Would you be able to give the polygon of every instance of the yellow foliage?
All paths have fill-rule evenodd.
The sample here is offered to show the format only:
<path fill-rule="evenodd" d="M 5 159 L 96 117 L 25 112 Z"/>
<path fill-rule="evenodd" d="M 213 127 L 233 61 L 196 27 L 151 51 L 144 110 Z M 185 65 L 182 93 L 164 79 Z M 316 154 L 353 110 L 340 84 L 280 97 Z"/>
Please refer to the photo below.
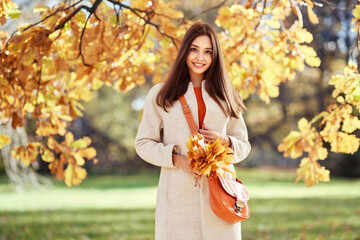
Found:
<path fill-rule="evenodd" d="M 284 156 L 295 158 L 301 156 L 304 152 L 308 152 L 308 157 L 304 158 L 301 163 L 298 170 L 298 180 L 304 178 L 306 186 L 311 186 L 315 182 L 329 180 L 329 171 L 319 165 L 317 161 L 326 159 L 327 155 L 327 149 L 323 147 L 323 141 L 330 143 L 330 150 L 334 152 L 352 154 L 358 150 L 360 145 L 360 140 L 353 132 L 360 129 L 360 121 L 358 117 L 353 115 L 353 107 L 360 109 L 360 76 L 355 63 L 349 62 L 348 66 L 345 67 L 343 75 L 335 75 L 331 77 L 329 84 L 335 86 L 332 95 L 337 100 L 338 104 L 333 104 L 327 107 L 327 111 L 321 113 L 314 117 L 311 123 L 314 123 L 321 119 L 320 124 L 321 131 L 317 131 L 313 127 L 309 133 L 309 124 L 303 120 L 299 120 L 299 127 L 300 131 L 292 131 L 288 136 L 284 138 L 282 143 L 278 147 L 279 151 L 284 152 Z"/>
<path fill-rule="evenodd" d="M 302 118 L 298 123 L 298 127 L 300 131 L 291 131 L 288 136 L 286 136 L 281 144 L 279 144 L 278 149 L 280 152 L 284 152 L 284 156 L 286 157 L 297 158 L 301 156 L 302 156 L 303 152 L 309 152 L 313 148 L 316 135 L 315 134 L 315 129 L 311 127 L 311 126 L 308 121 L 304 118 Z"/>
<path fill-rule="evenodd" d="M 82 168 L 72 164 L 69 164 L 64 173 L 65 181 L 66 185 L 70 187 L 73 185 L 78 185 L 85 179 L 87 174 L 86 170 Z"/>
<path fill-rule="evenodd" d="M 319 22 L 318 18 L 314 12 L 312 8 L 313 8 L 313 4 L 312 1 L 310 5 L 309 3 L 307 9 L 309 19 L 313 24 L 317 24 Z"/>
<path fill-rule="evenodd" d="M 311 187 L 314 183 L 318 183 L 320 181 L 326 182 L 330 181 L 330 172 L 331 171 L 327 170 L 316 161 L 313 161 L 308 158 L 303 158 L 301 161 L 299 168 L 297 170 L 297 177 L 296 182 L 301 181 L 299 180 L 304 179 L 304 182 L 307 187 Z"/>
<path fill-rule="evenodd" d="M 96 154 L 96 150 L 92 147 L 88 147 L 91 143 L 91 139 L 87 137 L 75 140 L 73 135 L 70 131 L 65 134 L 65 140 L 60 143 L 56 141 L 52 136 L 48 138 L 48 149 L 44 148 L 44 153 L 43 151 L 42 157 L 44 161 L 50 162 L 49 168 L 53 174 L 59 179 L 64 179 L 65 176 L 65 181 L 68 186 L 74 185 L 78 185 L 86 176 L 86 170 L 79 167 L 85 165 L 85 158 L 89 160 L 94 160 Z M 53 151 L 60 156 L 60 160 L 55 160 L 52 152 Z M 67 168 L 64 173 L 64 164 L 69 164 Z M 72 166 L 69 168 L 70 164 Z"/>
<path fill-rule="evenodd" d="M 336 75 L 332 76 L 329 82 L 329 84 L 334 86 L 335 88 L 333 91 L 332 96 L 335 98 L 339 96 L 340 94 L 344 94 L 345 96 L 345 101 L 350 104 L 354 106 L 359 110 L 360 110 L 360 75 L 357 69 L 357 65 L 353 62 L 349 62 L 349 63 L 344 69 L 344 71 L 343 75 Z"/>
<path fill-rule="evenodd" d="M 47 148 L 44 147 L 43 150 L 43 152 L 41 156 L 43 161 L 51 163 L 52 162 L 55 160 L 55 157 L 52 151 L 51 151 Z"/>
<path fill-rule="evenodd" d="M 355 116 L 349 114 L 349 116 L 343 120 L 342 131 L 343 131 L 347 133 L 351 133 L 358 129 L 360 129 L 360 120 Z"/>
<path fill-rule="evenodd" d="M 355 23 L 355 27 L 351 31 L 358 32 L 360 25 L 359 20 L 360 22 L 360 4 L 358 4 L 358 6 L 357 4 L 353 10 L 353 16 L 352 23 Z"/>
<path fill-rule="evenodd" d="M 28 166 L 33 162 L 35 162 L 39 154 L 40 146 L 41 148 L 41 143 L 37 142 L 28 142 L 26 146 L 24 146 L 14 147 L 11 152 L 11 156 L 14 158 L 21 160 L 26 166 Z"/>
<path fill-rule="evenodd" d="M 219 36 L 222 45 L 229 76 L 235 87 L 242 95 L 244 99 L 255 92 L 265 103 L 270 103 L 270 99 L 279 96 L 279 91 L 278 87 L 281 82 L 294 79 L 296 70 L 302 71 L 304 68 L 304 62 L 313 67 L 319 67 L 320 61 L 312 47 L 305 45 L 311 42 L 313 39 L 312 35 L 300 24 L 293 24 L 290 28 L 285 28 L 281 23 L 282 20 L 291 15 L 294 11 L 299 14 L 292 4 L 303 4 L 299 1 L 298 3 L 286 1 L 273 1 L 274 5 L 269 5 L 264 8 L 254 8 L 238 4 L 220 8 L 215 23 L 225 30 Z M 317 19 L 311 10 L 313 3 L 309 2 L 308 14 L 314 22 Z M 263 15 L 268 15 L 262 20 Z"/>
<path fill-rule="evenodd" d="M 305 185 L 308 187 L 312 186 L 314 182 L 318 183 L 318 181 L 329 181 L 329 171 L 322 167 L 320 165 L 317 161 L 326 159 L 328 153 L 327 149 L 323 147 L 323 140 L 318 132 L 311 125 L 306 119 L 302 118 L 298 123 L 298 127 L 300 131 L 292 131 L 288 136 L 284 138 L 281 144 L 279 144 L 278 149 L 280 152 L 284 152 L 285 157 L 297 158 L 303 155 L 304 152 L 306 152 L 308 156 L 302 159 L 301 163 L 297 171 L 297 182 L 302 179 L 304 179 Z"/>
<path fill-rule="evenodd" d="M 301 133 L 297 131 L 291 131 L 283 140 L 283 141 L 278 147 L 278 151 L 283 152 L 285 157 L 297 158 L 301 156 L 303 152 L 303 148 L 301 142 Z"/>
<path fill-rule="evenodd" d="M 3 25 L 7 22 L 9 16 L 12 12 L 18 8 L 17 4 L 10 0 L 2 0 L 0 3 L 0 24 Z"/>
<path fill-rule="evenodd" d="M 11 143 L 11 141 L 10 137 L 9 137 L 6 135 L 4 135 L 0 134 L 0 149 L 1 149 L 6 145 Z"/>
<path fill-rule="evenodd" d="M 352 134 L 348 134 L 341 132 L 340 131 L 337 137 L 337 143 L 336 145 L 332 144 L 331 150 L 334 152 L 339 152 L 351 154 L 355 153 L 358 149 L 359 147 L 360 139 L 355 136 L 357 135 Z"/>
<path fill-rule="evenodd" d="M 137 0 L 123 3 L 134 9 L 123 8 L 117 17 L 116 9 L 102 2 L 96 10 L 96 16 L 92 15 L 84 26 L 88 13 L 82 10 L 73 15 L 74 8 L 66 8 L 64 3 L 50 7 L 38 5 L 33 12 L 39 12 L 44 22 L 30 27 L 26 24 L 22 25 L 17 33 L 10 38 L 4 33 L 0 31 L 0 103 L 1 119 L 12 119 L 13 127 L 25 126 L 29 115 L 36 120 L 36 134 L 46 140 L 48 145 L 42 143 L 32 144 L 15 150 L 16 155 L 27 164 L 32 163 L 40 151 L 42 159 L 48 162 L 52 173 L 59 179 L 65 178 L 67 185 L 79 184 L 85 177 L 87 172 L 78 166 L 84 165 L 85 159 L 93 159 L 96 155 L 95 149 L 89 147 L 92 141 L 88 138 L 74 139 L 73 135 L 66 131 L 67 123 L 82 115 L 83 107 L 81 103 L 92 99 L 93 93 L 105 84 L 121 91 L 127 91 L 146 82 L 145 75 L 151 75 L 154 82 L 163 81 L 175 58 L 182 39 L 186 31 L 193 22 L 184 18 L 184 13 L 176 9 L 178 2 L 158 0 Z M 294 79 L 297 71 L 302 71 L 306 64 L 313 67 L 319 66 L 320 60 L 313 49 L 308 44 L 312 42 L 313 36 L 303 26 L 300 6 L 307 3 L 307 16 L 315 24 L 318 20 L 313 10 L 314 4 L 312 0 L 271 0 L 264 7 L 260 1 L 256 7 L 249 2 L 243 5 L 237 3 L 220 8 L 215 23 L 223 30 L 219 34 L 226 67 L 231 81 L 245 99 L 255 92 L 264 102 L 269 103 L 271 99 L 279 95 L 279 85 L 283 82 Z M 300 120 L 299 131 L 293 131 L 279 147 L 287 156 L 296 158 L 306 152 L 312 160 L 326 158 L 327 152 L 319 144 L 319 135 L 306 120 Z M 339 151 L 351 151 L 355 148 L 341 147 L 339 142 L 347 146 L 355 141 L 349 134 L 359 128 L 359 119 L 349 116 L 353 113 L 344 112 L 339 123 L 333 119 L 337 113 L 328 117 L 329 121 L 336 122 L 335 127 L 324 123 L 323 139 L 337 137 L 332 146 Z M 337 97 L 344 95 L 343 99 L 338 98 L 340 104 L 350 104 L 360 109 L 360 90 L 358 73 L 354 65 L 349 64 L 343 76 L 330 80 L 336 85 L 333 95 Z M 5 24 L 10 14 L 14 17 L 19 14 L 17 7 L 11 0 L 2 0 L 0 4 L 0 24 Z M 219 155 L 226 159 L 201 170 L 205 172 L 225 165 L 230 161 L 230 155 Z M 217 141 L 215 146 L 209 145 L 206 149 L 216 152 L 226 151 Z M 354 15 L 355 28 L 359 28 L 359 9 L 357 5 Z M 211 154 L 204 159 L 210 163 L 216 162 L 216 156 Z M 282 24 L 292 18 L 292 15 L 298 18 L 292 24 Z M 204 157 L 201 151 L 196 150 L 193 154 L 197 157 Z M 64 136 L 65 140 L 61 142 L 54 140 Z M 338 134 L 342 123 L 343 134 Z M 64 165 L 68 167 L 64 174 Z"/>
<path fill-rule="evenodd" d="M 359 139 L 354 135 L 348 134 L 360 128 L 360 120 L 356 116 L 352 116 L 352 109 L 351 105 L 345 104 L 340 106 L 332 105 L 329 108 L 329 114 L 325 116 L 321 122 L 321 124 L 325 126 L 320 133 L 324 140 L 331 144 L 331 151 L 335 152 L 348 153 L 354 153 L 358 149 L 359 145 Z M 340 128 L 342 124 L 342 130 Z M 341 130 L 345 132 L 341 132 Z"/>
<path fill-rule="evenodd" d="M 188 157 L 190 161 L 190 166 L 193 171 L 197 171 L 201 175 L 208 175 L 212 172 L 218 171 L 217 169 L 221 168 L 226 171 L 229 171 L 226 166 L 233 163 L 233 153 L 232 149 L 224 146 L 219 138 L 212 144 L 206 144 L 202 135 L 198 133 L 197 135 L 190 137 L 186 145 L 188 149 Z"/>

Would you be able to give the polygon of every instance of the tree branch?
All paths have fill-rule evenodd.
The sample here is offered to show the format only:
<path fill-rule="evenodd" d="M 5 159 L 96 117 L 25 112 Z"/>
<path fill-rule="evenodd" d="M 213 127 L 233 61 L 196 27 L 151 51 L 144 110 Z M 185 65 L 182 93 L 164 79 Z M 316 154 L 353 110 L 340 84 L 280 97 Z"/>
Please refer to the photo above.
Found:
<path fill-rule="evenodd" d="M 38 106 L 38 98 L 40 90 L 41 81 L 42 73 L 41 75 L 42 71 L 42 66 L 41 64 L 40 70 L 38 72 L 39 77 L 37 89 L 36 98 L 35 112 L 36 116 L 37 114 L 36 110 Z"/>
<path fill-rule="evenodd" d="M 73 7 L 79 3 L 83 1 L 84 0 L 79 0 L 79 1 L 66 8 L 58 9 L 53 13 L 47 16 L 39 21 L 35 23 L 30 25 L 22 30 L 23 32 L 34 26 L 35 26 L 45 21 L 49 18 L 53 16 L 59 12 L 65 11 Z M 4 49 L 6 49 L 8 45 L 10 40 L 19 30 L 19 28 L 12 33 L 10 37 L 7 41 L 5 45 Z"/>
<path fill-rule="evenodd" d="M 161 27 L 160 25 L 155 23 L 150 20 L 151 16 L 149 15 L 153 12 L 149 12 L 148 10 L 142 10 L 137 8 L 133 8 L 120 2 L 113 0 L 105 0 L 115 5 L 117 5 L 121 7 L 129 10 L 135 14 L 136 16 L 145 21 L 145 25 L 148 24 L 154 27 L 161 35 L 170 39 L 173 43 L 177 49 L 179 49 L 178 48 L 175 41 L 181 42 L 177 39 L 169 35 L 159 28 Z M 144 17 L 139 14 L 140 13 L 145 13 L 147 17 Z"/>
<path fill-rule="evenodd" d="M 79 47 L 79 53 L 77 57 L 81 56 L 82 57 L 82 61 L 85 66 L 91 66 L 85 62 L 85 58 L 82 52 L 82 42 L 85 31 L 87 24 L 87 23 L 91 16 L 91 13 L 87 18 L 85 22 L 84 26 L 81 33 Z"/>
<path fill-rule="evenodd" d="M 144 28 L 142 32 L 142 39 L 141 37 L 140 42 L 136 50 L 137 51 L 139 50 L 144 43 L 146 39 L 146 37 L 148 34 L 150 30 L 150 28 L 147 28 L 147 30 L 145 25 Z"/>
<path fill-rule="evenodd" d="M 341 10 L 345 10 L 345 11 L 353 9 L 355 6 L 355 4 L 352 5 L 352 6 L 345 8 L 338 7 L 336 4 L 332 3 L 327 0 L 319 0 L 325 3 L 334 8 Z"/>
<path fill-rule="evenodd" d="M 218 9 L 225 4 L 228 0 L 223 0 L 221 3 L 216 6 L 209 8 L 203 11 L 198 14 L 194 15 L 188 19 L 192 20 L 199 16 L 211 11 Z"/>
<path fill-rule="evenodd" d="M 167 19 L 175 21 L 182 23 L 184 23 L 186 21 L 185 18 L 173 18 L 164 14 L 158 13 L 154 13 L 157 15 L 161 17 L 167 18 Z"/>
<path fill-rule="evenodd" d="M 73 17 L 82 9 L 84 9 L 88 11 L 90 13 L 86 20 L 83 28 L 81 33 L 79 47 L 79 54 L 77 57 L 81 56 L 82 57 L 82 61 L 85 66 L 91 66 L 85 62 L 85 58 L 82 52 L 82 42 L 85 31 L 87 24 L 88 21 L 93 14 L 96 18 L 97 20 L 102 21 L 95 15 L 96 10 L 102 1 L 103 0 L 96 0 L 94 4 L 90 7 L 83 5 L 82 5 L 78 7 L 65 18 L 60 22 L 58 26 L 55 27 L 54 31 L 56 31 L 63 28 L 66 23 Z"/>
<path fill-rule="evenodd" d="M 23 32 L 34 26 L 39 24 L 43 22 L 49 18 L 53 16 L 59 12 L 65 11 L 73 7 L 83 1 L 84 0 L 79 0 L 79 1 L 66 8 L 59 9 L 57 10 L 53 13 L 47 16 L 41 20 L 35 23 L 30 25 L 23 30 Z"/>
<path fill-rule="evenodd" d="M 85 5 L 82 5 L 78 7 L 65 18 L 55 27 L 54 31 L 56 31 L 64 27 L 65 24 L 73 17 L 82 9 L 83 9 L 87 10 L 90 14 L 89 17 L 93 14 L 94 14 L 97 8 L 102 1 L 103 0 L 96 0 L 96 1 L 91 8 Z M 96 18 L 100 21 L 100 20 L 97 16 Z"/>

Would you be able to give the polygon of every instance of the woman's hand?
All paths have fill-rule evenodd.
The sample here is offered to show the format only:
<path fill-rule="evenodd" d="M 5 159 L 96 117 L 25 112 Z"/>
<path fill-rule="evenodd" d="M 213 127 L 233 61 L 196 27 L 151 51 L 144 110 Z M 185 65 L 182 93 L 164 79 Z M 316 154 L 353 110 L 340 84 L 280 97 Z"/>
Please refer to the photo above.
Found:
<path fill-rule="evenodd" d="M 202 175 L 198 175 L 198 173 L 193 171 L 190 166 L 190 161 L 188 158 L 175 154 L 173 154 L 172 157 L 173 165 L 181 169 L 185 172 L 192 176 L 197 180 L 202 177 L 200 176 Z"/>
<path fill-rule="evenodd" d="M 209 128 L 206 127 L 204 123 L 203 125 L 203 129 L 201 129 L 199 130 L 200 134 L 204 136 L 204 139 L 206 143 L 210 142 L 210 144 L 212 144 L 217 140 L 215 139 L 219 138 L 222 140 L 222 144 L 227 147 L 231 146 L 230 145 L 230 140 L 228 136 L 223 136 L 218 132 Z"/>

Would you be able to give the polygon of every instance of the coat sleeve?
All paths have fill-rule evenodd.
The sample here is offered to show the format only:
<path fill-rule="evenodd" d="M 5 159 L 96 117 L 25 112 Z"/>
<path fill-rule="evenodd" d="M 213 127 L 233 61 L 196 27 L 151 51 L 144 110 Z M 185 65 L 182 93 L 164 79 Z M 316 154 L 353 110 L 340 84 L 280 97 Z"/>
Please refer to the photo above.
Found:
<path fill-rule="evenodd" d="M 237 163 L 245 159 L 248 155 L 250 151 L 251 147 L 251 146 L 248 140 L 248 135 L 246 126 L 243 118 L 241 114 L 240 115 L 239 119 L 233 118 L 235 117 L 230 117 L 230 119 L 227 126 L 227 135 L 230 139 L 232 148 L 234 151 L 234 159 L 236 163 Z"/>
<path fill-rule="evenodd" d="M 135 141 L 135 149 L 138 155 L 144 160 L 154 165 L 162 167 L 175 168 L 172 162 L 172 153 L 174 148 L 178 148 L 176 144 L 171 144 L 165 145 L 162 141 L 161 137 L 161 133 L 163 125 L 162 118 L 160 112 L 163 109 L 156 105 L 156 98 L 159 88 L 159 84 L 153 87 L 149 92 L 145 100 L 144 107 L 143 115 L 138 130 Z"/>

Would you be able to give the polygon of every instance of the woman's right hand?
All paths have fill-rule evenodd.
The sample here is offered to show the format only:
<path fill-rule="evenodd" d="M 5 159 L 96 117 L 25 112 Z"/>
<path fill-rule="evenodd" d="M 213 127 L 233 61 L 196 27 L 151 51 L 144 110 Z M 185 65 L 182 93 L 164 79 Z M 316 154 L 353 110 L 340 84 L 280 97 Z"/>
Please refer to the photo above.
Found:
<path fill-rule="evenodd" d="M 192 176 L 196 179 L 198 179 L 202 176 L 199 175 L 191 169 L 190 164 L 190 162 L 188 158 L 175 154 L 173 154 L 172 157 L 173 165 L 181 169 L 185 172 Z"/>

